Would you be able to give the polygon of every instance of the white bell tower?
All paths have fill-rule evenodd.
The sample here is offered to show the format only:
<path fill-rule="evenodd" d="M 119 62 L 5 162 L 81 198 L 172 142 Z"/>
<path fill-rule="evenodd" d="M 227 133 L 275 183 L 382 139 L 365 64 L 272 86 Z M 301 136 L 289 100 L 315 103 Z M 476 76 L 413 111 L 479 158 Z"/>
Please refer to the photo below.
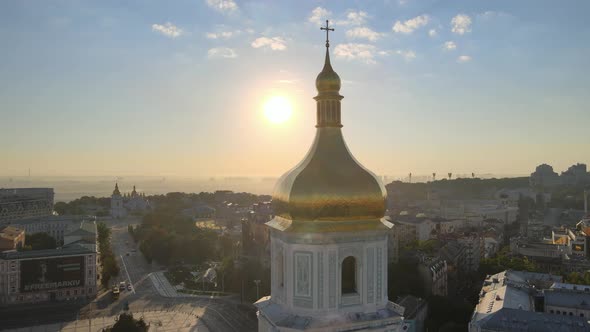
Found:
<path fill-rule="evenodd" d="M 386 198 L 386 191 L 379 178 L 358 163 L 347 148 L 341 130 L 341 110 L 340 79 L 331 66 L 329 55 L 329 41 L 326 39 L 326 54 L 324 67 L 316 79 L 318 94 L 315 98 L 317 105 L 316 137 L 310 150 L 302 162 L 279 178 L 273 197 L 275 217 L 266 224 L 270 228 L 271 250 L 271 295 L 260 299 L 255 304 L 258 308 L 259 331 L 403 331 L 408 328 L 403 321 L 403 307 L 388 301 L 387 282 L 387 244 L 389 231 L 393 225 L 384 218 Z M 326 27 L 321 28 L 327 32 L 333 31 L 326 20 Z"/>

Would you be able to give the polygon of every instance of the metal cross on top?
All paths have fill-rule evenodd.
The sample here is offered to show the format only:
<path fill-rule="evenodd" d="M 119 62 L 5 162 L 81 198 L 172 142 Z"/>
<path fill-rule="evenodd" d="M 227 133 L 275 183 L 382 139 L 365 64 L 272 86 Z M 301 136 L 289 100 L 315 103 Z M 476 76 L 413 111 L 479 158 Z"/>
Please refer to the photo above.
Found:
<path fill-rule="evenodd" d="M 334 28 L 330 28 L 329 26 L 329 22 L 330 21 L 326 20 L 326 26 L 324 27 L 320 27 L 321 30 L 325 30 L 326 32 L 326 47 L 329 47 L 329 31 L 334 31 Z"/>

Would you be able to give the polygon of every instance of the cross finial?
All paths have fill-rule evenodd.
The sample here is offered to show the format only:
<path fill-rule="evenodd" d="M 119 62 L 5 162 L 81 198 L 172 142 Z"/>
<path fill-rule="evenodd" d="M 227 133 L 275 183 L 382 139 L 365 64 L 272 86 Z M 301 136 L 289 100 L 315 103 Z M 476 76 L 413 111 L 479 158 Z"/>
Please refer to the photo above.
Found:
<path fill-rule="evenodd" d="M 334 31 L 334 28 L 330 28 L 329 26 L 329 22 L 330 21 L 326 20 L 326 26 L 324 27 L 320 27 L 321 30 L 325 30 L 326 32 L 326 47 L 329 48 L 329 31 Z"/>

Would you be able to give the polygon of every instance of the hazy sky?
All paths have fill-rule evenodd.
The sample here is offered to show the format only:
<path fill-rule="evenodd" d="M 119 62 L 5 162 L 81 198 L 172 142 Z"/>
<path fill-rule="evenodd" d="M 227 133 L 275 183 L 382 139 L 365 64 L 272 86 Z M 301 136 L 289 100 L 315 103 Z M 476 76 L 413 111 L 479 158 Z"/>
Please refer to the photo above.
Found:
<path fill-rule="evenodd" d="M 227 175 L 279 175 L 300 161 L 311 144 L 315 129 L 315 78 L 323 64 L 325 35 L 318 28 L 324 19 L 332 19 L 336 30 L 331 36 L 333 66 L 343 81 L 343 129 L 349 148 L 364 165 L 379 174 L 472 173 L 530 173 L 538 163 L 549 162 L 559 171 L 576 162 L 590 162 L 590 92 L 590 30 L 588 1 L 436 1 L 432 0 L 348 1 L 240 1 L 236 0 L 126 1 L 44 1 L 6 0 L 0 3 L 0 175 L 24 175 L 29 167 L 38 175 L 171 175 L 194 176 Z M 286 96 L 293 103 L 294 115 L 286 124 L 272 124 L 264 118 L 261 105 L 274 95 Z"/>

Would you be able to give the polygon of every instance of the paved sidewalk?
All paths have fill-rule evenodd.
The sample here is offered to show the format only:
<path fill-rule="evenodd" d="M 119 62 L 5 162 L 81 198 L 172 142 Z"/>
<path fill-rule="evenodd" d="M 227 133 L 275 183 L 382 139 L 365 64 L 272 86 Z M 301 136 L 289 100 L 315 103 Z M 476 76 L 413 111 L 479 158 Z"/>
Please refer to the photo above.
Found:
<path fill-rule="evenodd" d="M 186 297 L 209 298 L 220 298 L 224 297 L 229 299 L 232 295 L 217 296 L 209 295 L 200 295 L 178 292 L 176 288 L 172 285 L 170 283 L 164 274 L 164 271 L 157 272 L 149 273 L 149 277 L 159 294 L 164 297 L 174 298 L 175 297 Z"/>
<path fill-rule="evenodd" d="M 160 311 L 149 311 L 145 312 L 133 313 L 135 318 L 139 318 L 143 317 L 144 321 L 150 325 L 149 331 L 181 331 L 186 332 L 190 331 L 199 332 L 209 332 L 209 330 L 195 313 Z M 52 332 L 56 331 L 73 332 L 95 332 L 102 331 L 103 328 L 111 326 L 115 323 L 116 316 L 109 316 L 107 317 L 101 317 L 88 320 L 82 320 L 52 324 L 24 328 L 5 330 L 12 332 Z"/>
<path fill-rule="evenodd" d="M 149 277 L 159 294 L 164 297 L 190 297 L 190 294 L 178 293 L 174 287 L 172 286 L 164 275 L 164 271 L 157 272 L 149 273 Z"/>

